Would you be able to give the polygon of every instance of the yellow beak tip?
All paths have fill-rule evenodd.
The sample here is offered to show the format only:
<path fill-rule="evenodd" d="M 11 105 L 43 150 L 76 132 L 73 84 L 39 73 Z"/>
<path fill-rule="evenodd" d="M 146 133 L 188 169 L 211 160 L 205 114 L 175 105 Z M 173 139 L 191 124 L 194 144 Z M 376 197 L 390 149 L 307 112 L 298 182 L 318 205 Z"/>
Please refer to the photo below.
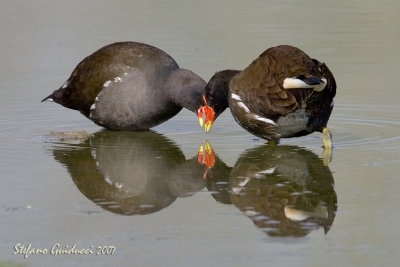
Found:
<path fill-rule="evenodd" d="M 203 120 L 202 118 L 199 118 L 199 122 L 201 129 L 204 125 Z"/>
<path fill-rule="evenodd" d="M 209 132 L 212 126 L 212 124 L 209 120 L 205 125 L 204 128 L 206 133 Z"/>

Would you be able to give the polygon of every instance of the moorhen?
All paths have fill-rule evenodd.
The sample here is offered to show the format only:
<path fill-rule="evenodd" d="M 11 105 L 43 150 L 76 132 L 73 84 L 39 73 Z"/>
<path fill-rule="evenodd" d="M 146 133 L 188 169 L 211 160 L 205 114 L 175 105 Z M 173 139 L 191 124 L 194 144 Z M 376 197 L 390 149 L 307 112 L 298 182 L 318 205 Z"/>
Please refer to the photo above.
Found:
<path fill-rule="evenodd" d="M 316 131 L 323 133 L 324 148 L 332 147 L 331 135 L 326 126 L 334 105 L 333 99 L 336 93 L 336 82 L 331 72 L 325 64 L 311 58 L 298 48 L 286 44 L 268 49 L 264 52 L 246 68 L 242 71 L 234 70 L 226 70 L 218 72 L 211 78 L 205 89 L 206 106 L 211 108 L 216 112 L 206 119 L 208 123 L 207 131 L 211 128 L 213 121 L 229 106 L 234 118 L 241 126 L 251 133 L 266 140 L 276 142 L 281 138 L 296 137 L 307 135 Z"/>
<path fill-rule="evenodd" d="M 136 42 L 119 42 L 105 46 L 82 60 L 74 70 L 69 78 L 60 88 L 41 101 L 50 100 L 68 108 L 78 110 L 85 116 L 102 127 L 115 130 L 146 130 L 159 124 L 173 117 L 184 107 L 198 114 L 199 122 L 203 125 L 203 114 L 208 114 L 207 107 L 200 108 L 204 104 L 203 95 L 206 82 L 196 74 L 188 70 L 180 68 L 173 58 L 163 51 L 153 46 Z"/>

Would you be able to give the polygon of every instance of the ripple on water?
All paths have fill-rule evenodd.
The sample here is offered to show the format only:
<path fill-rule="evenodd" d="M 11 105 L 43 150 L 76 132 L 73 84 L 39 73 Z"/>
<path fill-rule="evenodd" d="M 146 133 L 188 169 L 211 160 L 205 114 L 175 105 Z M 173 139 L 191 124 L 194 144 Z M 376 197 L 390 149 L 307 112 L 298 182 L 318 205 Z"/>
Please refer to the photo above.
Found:
<path fill-rule="evenodd" d="M 384 151 L 400 151 L 400 107 L 392 105 L 368 105 L 340 104 L 335 106 L 329 125 L 332 132 L 335 149 L 343 149 L 347 148 L 358 149 L 370 149 Z M 0 116 L 0 140 L 7 141 L 9 146 L 14 142 L 34 140 L 43 142 L 43 136 L 52 131 L 73 131 L 84 130 L 92 132 L 102 129 L 79 115 L 74 113 L 67 116 L 62 111 L 50 109 L 34 113 L 22 112 L 11 117 Z M 216 123 L 211 132 L 206 137 L 212 141 L 214 145 L 219 145 L 236 151 L 238 146 L 242 147 L 246 143 L 253 145 L 255 138 L 236 124 L 227 110 Z M 183 116 L 179 118 L 174 118 L 175 121 L 168 122 L 153 129 L 162 133 L 169 133 L 173 136 L 182 134 L 182 126 L 192 122 L 192 116 L 188 117 Z M 301 144 L 310 148 L 321 146 L 320 135 L 317 133 L 306 137 L 286 139 L 281 140 L 283 144 Z M 183 131 L 185 136 L 199 136 L 199 132 L 187 132 Z M 257 143 L 264 141 L 256 139 Z M 176 132 L 178 125 L 180 130 Z M 191 143 L 196 141 L 190 139 Z"/>
<path fill-rule="evenodd" d="M 400 149 L 400 108 L 396 106 L 366 105 L 339 105 L 335 108 L 335 112 L 330 123 L 332 130 L 334 133 L 334 144 L 336 149 L 347 148 L 349 147 L 392 151 Z"/>

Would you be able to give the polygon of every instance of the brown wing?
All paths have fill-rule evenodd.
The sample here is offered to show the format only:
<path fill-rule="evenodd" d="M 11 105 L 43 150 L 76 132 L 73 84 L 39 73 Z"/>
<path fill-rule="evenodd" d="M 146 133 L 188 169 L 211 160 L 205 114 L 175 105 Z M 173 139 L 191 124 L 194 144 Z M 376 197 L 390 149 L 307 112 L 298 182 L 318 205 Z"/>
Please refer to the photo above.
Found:
<path fill-rule="evenodd" d="M 179 68 L 178 64 L 167 54 L 158 48 L 145 44 L 133 42 L 121 42 L 108 45 L 98 50 L 80 62 L 74 70 L 68 80 L 63 87 L 55 91 L 51 96 L 55 97 L 58 93 L 60 95 L 55 102 L 59 103 L 66 107 L 78 110 L 88 117 L 90 113 L 90 107 L 94 102 L 96 97 L 103 88 L 104 83 L 123 76 L 131 71 L 140 70 L 148 74 L 149 77 L 158 77 L 159 73 L 163 73 L 166 70 L 173 70 Z M 155 87 L 157 85 L 149 84 Z"/>
<path fill-rule="evenodd" d="M 274 68 L 276 67 L 275 60 L 266 53 L 264 53 L 254 61 L 245 69 L 240 73 L 234 77 L 230 83 L 230 89 L 241 97 L 242 101 L 254 112 L 260 114 L 285 114 L 295 109 L 298 105 L 294 96 L 279 85 L 274 74 Z"/>
<path fill-rule="evenodd" d="M 262 54 L 240 73 L 234 77 L 230 83 L 230 89 L 236 94 L 240 96 L 242 100 L 253 112 L 266 115 L 277 115 L 286 114 L 294 110 L 301 102 L 312 94 L 312 89 L 288 89 L 283 88 L 283 80 L 288 77 L 295 77 L 299 75 L 310 74 L 315 69 L 314 64 L 310 58 L 303 52 L 299 49 L 291 46 L 279 46 L 268 49 Z"/>

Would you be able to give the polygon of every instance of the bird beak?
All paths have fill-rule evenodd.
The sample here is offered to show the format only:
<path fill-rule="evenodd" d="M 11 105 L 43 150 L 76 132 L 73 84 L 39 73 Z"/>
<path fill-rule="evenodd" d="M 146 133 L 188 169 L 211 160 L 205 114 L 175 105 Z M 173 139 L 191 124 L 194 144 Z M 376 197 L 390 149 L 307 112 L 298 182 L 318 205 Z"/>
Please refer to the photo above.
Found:
<path fill-rule="evenodd" d="M 198 109 L 198 118 L 200 126 L 201 127 L 203 128 L 204 125 L 204 128 L 205 132 L 209 132 L 214 122 L 215 117 L 215 113 L 213 109 L 211 107 L 207 106 L 203 106 Z"/>
<path fill-rule="evenodd" d="M 198 118 L 201 129 L 202 128 L 204 124 L 203 116 L 202 107 L 198 109 Z"/>
<path fill-rule="evenodd" d="M 200 107 L 197 112 L 198 114 L 198 118 L 200 126 L 201 127 L 205 126 L 204 127 L 205 132 L 209 132 L 214 122 L 215 118 L 215 113 L 213 109 L 207 105 L 207 103 L 203 95 L 204 103 L 205 101 L 205 106 Z"/>
<path fill-rule="evenodd" d="M 213 124 L 214 123 L 210 120 L 205 123 L 205 127 L 204 128 L 206 133 L 209 132 L 209 131 L 211 128 Z"/>

